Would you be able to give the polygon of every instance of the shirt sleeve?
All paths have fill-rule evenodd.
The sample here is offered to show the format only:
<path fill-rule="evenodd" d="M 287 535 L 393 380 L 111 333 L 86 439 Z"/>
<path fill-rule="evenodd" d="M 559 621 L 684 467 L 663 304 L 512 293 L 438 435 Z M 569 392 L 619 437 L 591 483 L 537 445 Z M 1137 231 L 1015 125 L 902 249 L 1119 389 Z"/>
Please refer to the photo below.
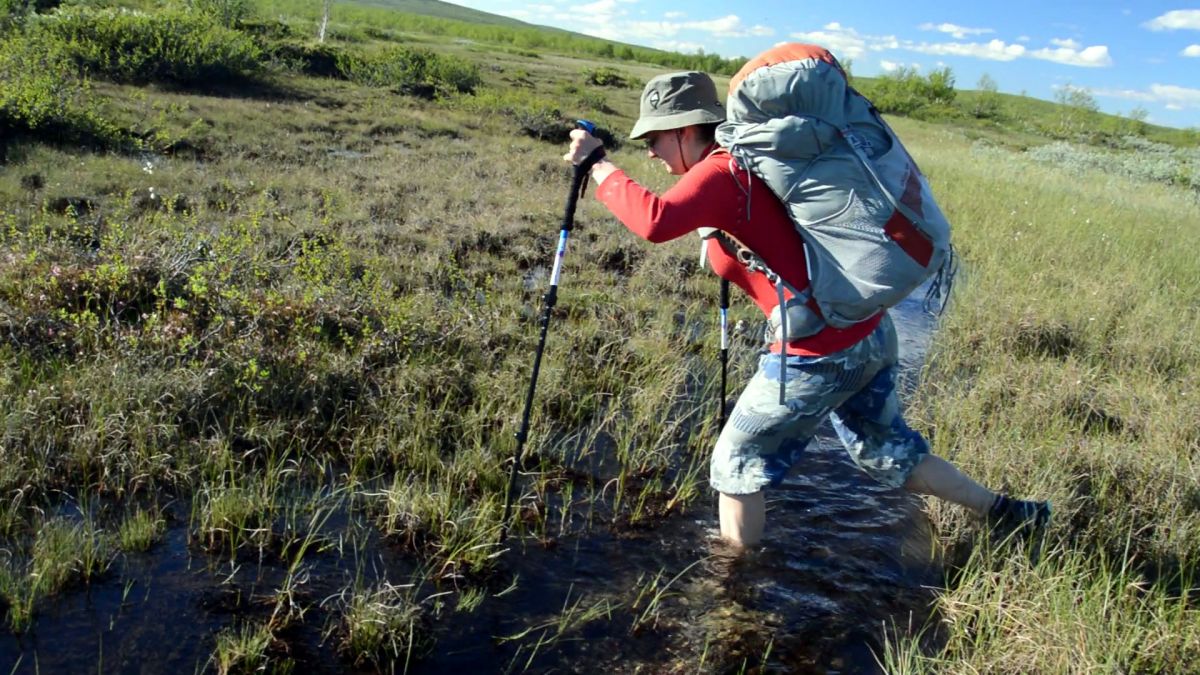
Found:
<path fill-rule="evenodd" d="M 596 191 L 596 197 L 631 231 L 650 242 L 659 243 L 677 238 L 700 227 L 723 227 L 729 218 L 726 212 L 733 204 L 733 181 L 720 180 L 720 175 L 710 163 L 703 163 L 687 173 L 672 187 L 660 196 L 637 183 L 619 169 L 608 176 Z"/>

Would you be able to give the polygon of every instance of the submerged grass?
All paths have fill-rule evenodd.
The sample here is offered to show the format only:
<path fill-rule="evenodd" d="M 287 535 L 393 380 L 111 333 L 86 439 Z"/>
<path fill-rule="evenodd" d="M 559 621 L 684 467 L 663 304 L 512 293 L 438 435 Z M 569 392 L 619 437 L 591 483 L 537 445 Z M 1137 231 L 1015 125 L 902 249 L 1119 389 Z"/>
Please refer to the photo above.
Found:
<path fill-rule="evenodd" d="M 15 556 L 9 550 L 7 560 L 0 568 L 0 594 L 8 605 L 8 621 L 12 630 L 20 632 L 28 628 L 33 618 L 36 604 L 44 598 L 58 594 L 74 583 L 86 584 L 109 568 L 112 561 L 112 548 L 108 536 L 88 521 L 80 522 L 65 518 L 56 518 L 39 524 L 26 557 Z"/>
<path fill-rule="evenodd" d="M 393 586 L 386 583 L 377 587 L 358 590 L 344 600 L 343 623 L 340 629 L 340 647 L 344 654 L 357 666 L 370 664 L 380 669 L 395 670 L 398 664 L 401 671 L 406 672 L 411 664 L 429 652 L 435 643 L 431 633 L 431 615 L 428 607 L 414 598 L 414 587 Z"/>

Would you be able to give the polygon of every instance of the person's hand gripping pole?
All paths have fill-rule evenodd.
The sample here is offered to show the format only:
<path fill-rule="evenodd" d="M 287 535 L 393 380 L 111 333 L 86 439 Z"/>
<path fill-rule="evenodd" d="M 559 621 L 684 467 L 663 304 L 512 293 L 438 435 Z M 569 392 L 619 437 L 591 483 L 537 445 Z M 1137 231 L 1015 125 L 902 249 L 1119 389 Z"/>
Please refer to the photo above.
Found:
<path fill-rule="evenodd" d="M 592 136 L 596 125 L 586 120 L 579 120 L 572 134 L 572 151 L 586 149 L 579 161 L 573 161 L 574 169 L 554 260 L 549 289 L 543 298 L 543 310 L 539 320 L 540 333 L 519 430 L 515 434 L 517 445 L 511 468 L 500 536 L 501 544 L 505 541 L 510 521 L 516 486 L 524 445 L 527 439 L 533 399 L 547 336 L 550 318 L 557 301 L 557 292 L 570 231 L 573 227 L 576 208 L 591 168 L 605 156 L 604 145 Z M 566 158 L 572 159 L 571 152 Z"/>

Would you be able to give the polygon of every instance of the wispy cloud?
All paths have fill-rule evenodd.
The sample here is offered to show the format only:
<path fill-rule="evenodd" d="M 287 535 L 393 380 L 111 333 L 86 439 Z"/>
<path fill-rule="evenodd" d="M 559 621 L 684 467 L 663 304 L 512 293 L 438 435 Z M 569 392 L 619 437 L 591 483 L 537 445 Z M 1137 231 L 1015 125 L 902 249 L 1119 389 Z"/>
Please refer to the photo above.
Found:
<path fill-rule="evenodd" d="M 659 49 L 688 54 L 698 53 L 703 49 L 703 45 L 698 43 L 683 41 L 669 41 L 657 41 L 654 46 Z"/>
<path fill-rule="evenodd" d="M 600 15 L 611 15 L 615 13 L 618 5 L 617 0 L 597 0 L 594 2 L 578 6 L 575 10 L 583 14 Z"/>
<path fill-rule="evenodd" d="M 925 23 L 917 27 L 921 30 L 926 31 L 936 31 L 948 34 L 957 39 L 964 39 L 971 35 L 981 35 L 994 33 L 995 31 L 989 28 L 972 28 L 959 26 L 951 23 L 943 23 L 937 24 L 929 23 Z"/>
<path fill-rule="evenodd" d="M 745 26 L 737 15 L 729 15 L 717 19 L 698 21 L 630 21 L 622 27 L 628 30 L 631 36 L 649 39 L 671 38 L 685 31 L 695 31 L 709 34 L 715 37 L 737 37 L 758 36 L 767 37 L 774 34 L 774 30 L 763 25 Z"/>
<path fill-rule="evenodd" d="M 985 42 L 953 41 L 939 42 L 900 40 L 893 36 L 868 35 L 838 23 L 830 23 L 818 31 L 792 33 L 791 38 L 823 45 L 841 58 L 859 58 L 869 52 L 898 49 L 938 56 L 957 56 L 996 61 L 1011 61 L 1021 58 L 1031 58 L 1080 67 L 1103 67 L 1112 65 L 1112 59 L 1106 45 L 1084 46 L 1072 39 L 1054 39 L 1050 41 L 1051 47 L 1031 49 L 1024 45 L 995 39 Z M 961 27 L 944 24 L 946 31 L 930 23 L 928 30 L 938 30 L 948 33 Z M 991 29 L 965 29 L 979 32 Z"/>
<path fill-rule="evenodd" d="M 1200 43 L 1195 45 L 1190 45 L 1183 50 L 1180 54 L 1181 56 L 1190 57 L 1200 57 Z"/>
<path fill-rule="evenodd" d="M 1143 102 L 1160 103 L 1173 110 L 1192 109 L 1200 109 L 1200 89 L 1182 87 L 1174 85 L 1153 84 L 1147 89 L 1142 90 L 1126 89 L 1099 89 L 1092 91 L 1095 95 Z"/>
<path fill-rule="evenodd" d="M 774 30 L 766 26 L 756 25 L 748 27 L 743 25 L 741 19 L 735 15 L 730 15 L 713 20 L 685 22 L 683 27 L 704 32 L 709 32 L 718 37 L 725 37 L 770 36 L 774 34 Z"/>
<path fill-rule="evenodd" d="M 917 71 L 921 71 L 922 67 L 921 64 L 917 63 L 906 64 L 887 60 L 880 60 L 880 68 L 885 72 L 891 73 L 901 68 L 910 68 Z M 938 67 L 942 67 L 940 63 Z"/>
<path fill-rule="evenodd" d="M 504 12 L 507 16 L 540 23 L 550 23 L 591 36 L 617 41 L 632 41 L 662 49 L 686 52 L 695 52 L 705 47 L 706 38 L 768 37 L 775 34 L 775 29 L 760 24 L 746 25 L 739 16 L 732 14 L 712 19 L 683 21 L 687 14 L 681 11 L 664 12 L 662 21 L 632 20 L 625 6 L 637 4 L 637 0 L 594 0 L 588 3 L 573 7 L 538 4 Z"/>
<path fill-rule="evenodd" d="M 1085 48 L 1081 50 L 1076 47 L 1058 47 L 1053 49 L 1047 48 L 1028 52 L 1031 57 L 1071 66 L 1086 67 L 1104 67 L 1111 66 L 1113 62 L 1106 45 L 1097 45 Z"/>
<path fill-rule="evenodd" d="M 1200 10 L 1173 10 L 1159 16 L 1154 19 L 1143 24 L 1144 27 L 1154 31 L 1187 29 L 1194 30 L 1200 30 Z"/>
<path fill-rule="evenodd" d="M 905 48 L 922 53 L 937 55 L 965 56 L 987 60 L 1002 61 L 1011 61 L 1026 55 L 1028 51 L 1023 45 L 1015 44 L 1008 44 L 1001 40 L 996 39 L 985 43 L 906 43 Z"/>
<path fill-rule="evenodd" d="M 818 31 L 792 33 L 790 37 L 805 42 L 818 44 L 830 50 L 841 60 L 859 58 L 869 51 L 879 51 L 898 48 L 901 43 L 893 36 L 875 36 L 860 34 L 854 28 L 843 27 L 840 23 L 834 22 L 826 25 Z"/>

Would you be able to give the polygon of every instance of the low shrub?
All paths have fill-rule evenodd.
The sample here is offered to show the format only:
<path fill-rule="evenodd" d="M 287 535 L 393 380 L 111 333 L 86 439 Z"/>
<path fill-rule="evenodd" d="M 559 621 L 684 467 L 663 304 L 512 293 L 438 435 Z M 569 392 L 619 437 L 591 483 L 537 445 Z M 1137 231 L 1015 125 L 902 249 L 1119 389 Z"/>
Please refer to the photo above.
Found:
<path fill-rule="evenodd" d="M 0 42 L 0 80 L 5 83 L 0 89 L 0 137 L 6 131 L 22 131 L 31 132 L 50 131 L 61 138 L 73 140 L 115 140 L 118 133 L 114 127 L 102 119 L 91 96 L 89 84 L 79 76 L 78 70 L 61 45 L 35 36 L 15 34 Z"/>
<path fill-rule="evenodd" d="M 1034 160 L 1055 165 L 1077 174 L 1092 170 L 1096 170 L 1133 179 L 1172 185 L 1200 192 L 1200 150 L 1174 147 L 1164 144 L 1152 142 L 1136 136 L 1127 136 L 1120 139 L 1116 150 L 1091 147 L 1059 141 L 1039 146 L 1029 150 L 1026 155 Z"/>
<path fill-rule="evenodd" d="M 25 17 L 32 13 L 49 11 L 60 5 L 60 0 L 0 0 L 0 31 L 4 31 L 20 24 Z"/>
<path fill-rule="evenodd" d="M 598 68 L 586 70 L 584 74 L 585 81 L 589 84 L 597 86 L 618 87 L 624 87 L 631 86 L 631 80 L 615 68 L 607 67 L 598 67 Z"/>
<path fill-rule="evenodd" d="M 921 112 L 929 112 L 934 116 L 944 116 L 955 98 L 954 77 L 949 67 L 936 70 L 923 77 L 914 69 L 902 67 L 876 80 L 862 91 L 877 108 L 884 113 L 922 117 Z"/>
<path fill-rule="evenodd" d="M 367 86 L 394 87 L 406 92 L 429 96 L 448 92 L 466 93 L 473 92 L 481 81 L 478 67 L 474 64 L 458 58 L 438 55 L 430 51 L 399 46 L 392 46 L 373 53 L 345 51 L 336 54 L 336 66 L 340 75 L 353 82 Z"/>
<path fill-rule="evenodd" d="M 90 72 L 117 81 L 138 83 L 152 81 L 186 84 L 243 79 L 259 70 L 260 51 L 249 36 L 220 24 L 211 16 L 194 11 L 180 10 L 165 10 L 149 14 L 117 9 L 96 9 L 77 7 L 38 18 L 35 25 L 40 32 L 58 41 L 65 53 Z"/>
<path fill-rule="evenodd" d="M 238 27 L 249 16 L 251 9 L 251 4 L 249 0 L 188 0 L 188 6 L 194 11 L 212 18 L 223 26 L 231 28 Z"/>
<path fill-rule="evenodd" d="M 307 42 L 285 40 L 271 42 L 264 47 L 264 53 L 270 61 L 286 69 L 318 77 L 342 77 L 339 67 L 339 59 L 345 50 L 329 43 Z"/>

